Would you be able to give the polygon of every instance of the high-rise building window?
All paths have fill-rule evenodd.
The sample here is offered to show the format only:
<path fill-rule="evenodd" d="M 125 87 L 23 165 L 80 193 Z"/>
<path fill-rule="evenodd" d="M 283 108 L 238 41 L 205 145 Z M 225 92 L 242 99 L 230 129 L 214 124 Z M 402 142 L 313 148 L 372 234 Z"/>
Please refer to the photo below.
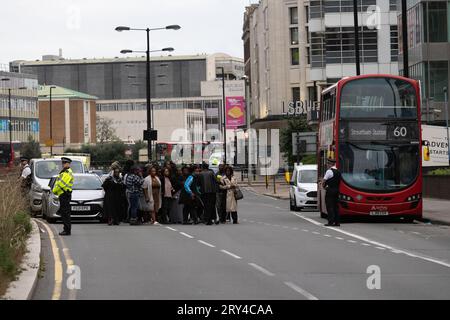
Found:
<path fill-rule="evenodd" d="M 293 87 L 292 90 L 292 101 L 295 102 L 300 101 L 300 88 L 296 87 Z"/>
<path fill-rule="evenodd" d="M 353 12 L 353 1 L 349 0 L 337 0 L 333 1 L 322 1 L 325 3 L 323 4 L 325 13 L 332 13 L 349 12 Z M 366 12 L 369 7 L 372 6 L 376 5 L 376 0 L 358 0 L 358 11 L 362 12 Z"/>
<path fill-rule="evenodd" d="M 299 31 L 298 27 L 292 27 L 294 28 L 290 28 L 290 37 L 291 45 L 298 45 L 299 41 L 299 35 L 298 31 Z"/>
<path fill-rule="evenodd" d="M 309 19 L 320 18 L 324 17 L 323 16 L 323 7 L 322 0 L 318 0 L 320 1 L 310 1 L 309 12 Z"/>
<path fill-rule="evenodd" d="M 289 8 L 290 24 L 294 25 L 297 24 L 298 24 L 298 8 L 296 7 L 291 7 Z"/>
<path fill-rule="evenodd" d="M 390 11 L 397 11 L 397 0 L 389 0 Z"/>
<path fill-rule="evenodd" d="M 336 27 L 334 28 L 326 28 L 325 36 L 326 62 L 339 64 L 342 63 L 355 63 L 354 38 L 354 34 L 353 27 Z M 378 62 L 377 37 L 377 30 L 371 30 L 364 26 L 359 33 L 360 37 L 360 48 L 361 62 L 365 63 L 372 62 Z"/>
<path fill-rule="evenodd" d="M 299 48 L 291 48 L 291 65 L 299 65 Z"/>
<path fill-rule="evenodd" d="M 390 28 L 390 39 L 391 57 L 391 61 L 393 62 L 398 61 L 398 27 L 395 25 L 391 25 Z"/>
<path fill-rule="evenodd" d="M 448 86 L 448 61 L 431 61 L 425 64 L 425 77 L 427 85 L 426 86 L 427 90 L 426 95 L 435 100 L 433 101 L 444 102 L 444 92 L 443 88 Z"/>
<path fill-rule="evenodd" d="M 311 67 L 316 68 L 321 68 L 325 67 L 324 58 L 325 53 L 324 46 L 324 34 L 319 32 L 311 32 L 310 39 L 310 51 Z"/>
<path fill-rule="evenodd" d="M 447 27 L 448 23 L 447 14 L 447 2 L 427 2 L 423 4 L 424 35 L 425 42 L 448 42 L 448 32 Z"/>

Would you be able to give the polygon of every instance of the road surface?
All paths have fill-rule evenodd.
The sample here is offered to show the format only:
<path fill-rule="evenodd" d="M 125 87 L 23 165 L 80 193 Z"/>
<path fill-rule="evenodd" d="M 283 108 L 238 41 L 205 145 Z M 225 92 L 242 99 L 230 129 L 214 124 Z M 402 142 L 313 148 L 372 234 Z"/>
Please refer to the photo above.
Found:
<path fill-rule="evenodd" d="M 289 201 L 273 199 L 246 191 L 244 200 L 239 202 L 240 225 L 206 225 L 131 226 L 124 224 L 120 226 L 109 226 L 93 222 L 74 223 L 72 237 L 61 238 L 57 234 L 62 225 L 49 225 L 40 219 L 44 262 L 34 299 L 184 299 L 295 299 L 450 299 L 450 227 L 420 223 L 410 224 L 398 222 L 357 222 L 343 223 L 341 228 L 326 228 L 316 212 L 289 212 Z"/>

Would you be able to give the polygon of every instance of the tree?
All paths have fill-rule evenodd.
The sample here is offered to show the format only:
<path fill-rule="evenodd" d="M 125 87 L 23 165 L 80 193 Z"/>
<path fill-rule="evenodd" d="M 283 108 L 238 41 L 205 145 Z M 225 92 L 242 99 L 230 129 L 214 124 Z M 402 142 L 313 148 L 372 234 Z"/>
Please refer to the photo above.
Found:
<path fill-rule="evenodd" d="M 28 138 L 27 142 L 22 144 L 20 150 L 20 155 L 31 159 L 32 158 L 41 158 L 41 154 L 40 147 L 39 143 L 35 141 L 31 135 L 29 135 Z"/>
<path fill-rule="evenodd" d="M 132 159 L 136 161 L 140 160 L 139 159 L 139 150 L 143 149 L 147 149 L 147 142 L 140 140 L 134 142 L 136 143 L 131 147 L 132 151 Z"/>
<path fill-rule="evenodd" d="M 116 161 L 122 162 L 126 161 L 125 150 L 126 152 L 127 146 L 123 142 L 119 141 L 115 141 L 94 145 L 88 144 L 84 145 L 79 149 L 66 149 L 65 153 L 83 153 L 90 154 L 91 158 L 91 165 L 96 166 L 108 166 Z"/>
<path fill-rule="evenodd" d="M 116 135 L 116 131 L 114 127 L 112 126 L 113 124 L 113 120 L 108 118 L 101 118 L 97 115 L 96 119 L 97 141 L 101 143 L 113 141 L 118 141 L 119 139 Z"/>
<path fill-rule="evenodd" d="M 288 127 L 281 129 L 280 136 L 280 150 L 283 154 L 290 166 L 296 161 L 296 156 L 292 152 L 292 133 L 297 132 L 309 132 L 314 131 L 307 123 L 306 117 L 302 116 L 293 118 L 288 121 Z M 302 159 L 302 163 L 307 164 L 316 164 L 316 155 L 304 155 Z"/>

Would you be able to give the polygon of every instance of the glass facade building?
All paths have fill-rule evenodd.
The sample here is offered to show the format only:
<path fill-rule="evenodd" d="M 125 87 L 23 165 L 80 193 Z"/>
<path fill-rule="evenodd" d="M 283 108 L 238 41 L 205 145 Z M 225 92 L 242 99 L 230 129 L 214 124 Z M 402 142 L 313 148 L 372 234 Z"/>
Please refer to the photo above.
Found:
<path fill-rule="evenodd" d="M 443 121 L 444 95 L 444 88 L 449 87 L 450 41 L 450 1 L 446 0 L 435 1 L 414 0 L 408 2 L 407 18 L 408 22 L 408 43 L 409 73 L 410 77 L 421 81 L 422 91 L 422 117 L 425 122 L 434 121 Z M 404 74 L 403 69 L 403 57 L 402 38 L 401 27 L 399 33 L 399 62 L 400 74 Z M 400 22 L 401 15 L 397 16 Z"/>
<path fill-rule="evenodd" d="M 39 122 L 37 98 L 38 80 L 32 75 L 20 74 L 0 71 L 0 78 L 5 79 L 11 79 L 8 81 L 0 81 L 0 143 L 9 142 L 10 138 L 9 125 L 9 111 L 11 105 L 11 119 L 12 139 L 15 142 L 26 142 L 30 135 L 35 141 L 39 141 Z M 9 91 L 11 91 L 11 103 L 9 105 Z"/>

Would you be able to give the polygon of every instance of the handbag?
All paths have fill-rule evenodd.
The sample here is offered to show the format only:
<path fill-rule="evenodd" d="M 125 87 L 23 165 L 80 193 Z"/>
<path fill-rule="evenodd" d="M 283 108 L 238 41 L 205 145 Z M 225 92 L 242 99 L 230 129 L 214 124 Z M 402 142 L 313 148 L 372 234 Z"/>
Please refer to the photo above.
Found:
<path fill-rule="evenodd" d="M 236 200 L 240 200 L 244 198 L 242 191 L 238 188 L 234 189 L 234 195 Z"/>

